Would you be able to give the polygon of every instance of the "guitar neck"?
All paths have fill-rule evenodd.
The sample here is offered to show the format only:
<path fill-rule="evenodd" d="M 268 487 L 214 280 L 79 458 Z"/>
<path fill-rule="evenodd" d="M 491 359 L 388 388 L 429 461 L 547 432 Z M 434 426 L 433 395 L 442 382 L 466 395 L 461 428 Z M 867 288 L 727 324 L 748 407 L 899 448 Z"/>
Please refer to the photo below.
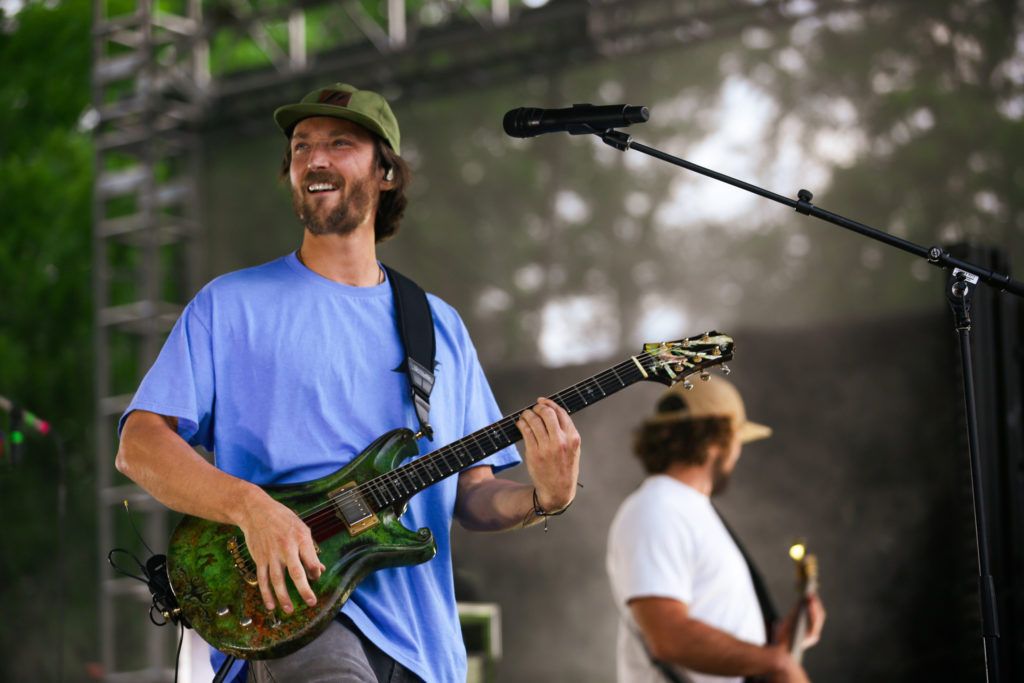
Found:
<path fill-rule="evenodd" d="M 792 641 L 790 649 L 791 656 L 797 664 L 801 664 L 804 650 L 803 641 L 807 633 L 808 621 L 808 617 L 806 604 L 801 600 L 793 630 Z"/>
<path fill-rule="evenodd" d="M 812 577 L 806 580 L 800 591 L 800 596 L 797 606 L 797 613 L 794 625 L 790 653 L 796 663 L 801 665 L 804 649 L 803 643 L 809 627 L 809 610 L 808 601 L 817 591 L 817 583 L 816 578 Z M 816 564 L 814 570 L 815 576 L 817 571 Z"/>
<path fill-rule="evenodd" d="M 530 408 L 524 408 L 433 452 L 364 483 L 359 487 L 366 490 L 368 500 L 377 511 L 405 499 L 441 480 L 470 467 L 496 452 L 519 441 L 522 437 L 516 424 L 522 413 Z M 652 367 L 653 359 L 649 354 L 639 354 L 548 397 L 571 415 L 639 381 L 646 379 Z"/>

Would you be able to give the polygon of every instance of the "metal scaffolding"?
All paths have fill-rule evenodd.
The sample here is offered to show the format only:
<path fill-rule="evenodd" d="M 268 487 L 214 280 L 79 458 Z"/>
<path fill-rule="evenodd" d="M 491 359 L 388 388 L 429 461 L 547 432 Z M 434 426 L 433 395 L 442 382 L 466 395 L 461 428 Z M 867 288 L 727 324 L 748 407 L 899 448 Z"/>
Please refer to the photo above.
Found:
<path fill-rule="evenodd" d="M 129 503 L 134 514 L 145 519 L 141 534 L 151 541 L 167 537 L 167 511 L 112 469 L 116 420 L 128 404 L 141 369 L 149 367 L 197 280 L 194 236 L 198 228 L 198 204 L 195 125 L 201 118 L 202 97 L 209 80 L 199 0 L 188 0 L 181 14 L 155 10 L 153 0 L 137 0 L 127 13 L 111 15 L 102 1 L 94 2 L 93 37 L 93 104 L 96 117 L 93 256 L 93 280 L 95 317 L 97 494 L 100 568 L 99 617 L 102 663 L 107 681 L 173 681 L 172 629 L 135 629 L 141 637 L 129 647 L 118 647 L 119 615 L 137 621 L 150 597 L 145 585 L 128 578 L 115 578 L 105 559 L 110 549 L 132 542 L 117 531 L 123 501 Z"/>
<path fill-rule="evenodd" d="M 344 73 L 359 73 L 361 86 L 386 89 L 396 97 L 424 96 L 477 87 L 579 63 L 705 40 L 757 22 L 762 25 L 790 20 L 785 3 L 705 0 L 556 0 L 532 9 L 519 0 L 125 0 L 94 0 L 93 103 L 96 118 L 93 256 L 95 327 L 97 488 L 100 568 L 99 619 L 102 664 L 107 681 L 173 681 L 175 629 L 141 626 L 150 597 L 143 584 L 115 577 L 105 558 L 112 547 L 130 544 L 123 501 L 143 520 L 142 535 L 159 550 L 169 533 L 167 510 L 112 469 L 116 423 L 184 305 L 201 284 L 198 137 L 200 128 L 265 116 L 274 107 Z M 130 643 L 119 640 L 126 631 L 134 637 Z"/>

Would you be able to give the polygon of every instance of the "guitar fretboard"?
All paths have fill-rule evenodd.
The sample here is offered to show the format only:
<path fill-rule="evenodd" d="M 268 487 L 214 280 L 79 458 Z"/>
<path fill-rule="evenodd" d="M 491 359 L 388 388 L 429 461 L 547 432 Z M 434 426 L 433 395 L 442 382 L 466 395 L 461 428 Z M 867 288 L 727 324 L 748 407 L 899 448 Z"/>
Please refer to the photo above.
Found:
<path fill-rule="evenodd" d="M 521 434 L 515 423 L 530 406 L 504 417 L 500 420 L 442 448 L 357 486 L 367 503 L 377 511 L 408 498 L 440 480 L 464 470 L 494 453 L 521 440 Z M 654 359 L 647 353 L 634 357 L 548 397 L 571 415 L 645 378 L 653 366 Z"/>

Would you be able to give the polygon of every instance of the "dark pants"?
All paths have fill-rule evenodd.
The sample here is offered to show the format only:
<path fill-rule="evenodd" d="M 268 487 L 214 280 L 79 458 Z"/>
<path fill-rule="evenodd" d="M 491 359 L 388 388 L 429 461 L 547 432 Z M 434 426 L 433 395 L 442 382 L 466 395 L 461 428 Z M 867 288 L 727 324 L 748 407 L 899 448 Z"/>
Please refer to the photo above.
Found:
<path fill-rule="evenodd" d="M 422 683 L 421 679 L 382 651 L 361 633 L 347 617 L 341 615 L 315 640 L 294 653 L 277 659 L 250 661 L 248 682 L 260 683 Z"/>

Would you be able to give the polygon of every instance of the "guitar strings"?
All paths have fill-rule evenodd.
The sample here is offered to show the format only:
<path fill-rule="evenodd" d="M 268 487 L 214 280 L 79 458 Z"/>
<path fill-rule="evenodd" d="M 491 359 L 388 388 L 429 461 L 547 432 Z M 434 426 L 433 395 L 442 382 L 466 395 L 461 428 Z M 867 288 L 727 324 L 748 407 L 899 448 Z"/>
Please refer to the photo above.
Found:
<path fill-rule="evenodd" d="M 486 427 L 470 434 L 450 444 L 391 471 L 383 473 L 338 495 L 297 514 L 313 532 L 324 531 L 343 523 L 334 513 L 334 509 L 349 501 L 358 494 L 366 500 L 365 494 L 372 495 L 378 506 L 376 512 L 402 499 L 403 495 L 410 497 L 424 488 L 463 469 L 497 451 L 518 442 L 522 437 L 518 430 L 513 431 L 511 439 L 506 432 L 530 406 L 513 413 Z M 587 379 L 573 385 L 553 395 L 553 400 L 561 397 L 561 406 L 571 414 L 595 402 L 587 400 L 579 388 L 588 383 L 596 383 L 602 394 L 600 400 L 608 395 L 601 383 L 613 377 L 620 383 L 615 392 L 627 386 L 617 371 L 635 368 L 638 361 L 645 371 L 653 369 L 654 357 L 648 352 L 639 357 L 632 357 Z M 402 474 L 415 474 L 422 488 L 409 493 L 402 479 Z M 465 444 L 470 441 L 484 454 L 475 458 Z M 495 447 L 494 451 L 488 454 L 482 440 L 486 436 Z M 507 443 L 503 447 L 496 442 L 492 434 L 499 431 Z M 464 464 L 457 454 L 461 445 L 470 461 Z M 718 360 L 722 356 L 708 357 L 704 352 L 697 352 L 696 356 L 703 360 Z M 445 475 L 438 466 L 436 460 L 442 460 L 450 471 Z M 399 497 L 390 499 L 389 484 L 395 492 L 403 491 Z M 434 480 L 428 470 L 431 464 L 440 476 Z M 454 456 L 458 466 L 452 468 L 447 451 Z M 252 569 L 252 561 L 246 552 L 245 561 L 247 568 Z M 244 551 L 247 545 L 244 538 L 238 549 Z M 427 481 L 425 485 L 420 474 L 426 475 Z M 579 400 L 571 395 L 574 390 Z"/>
<path fill-rule="evenodd" d="M 420 471 L 425 474 L 429 465 L 433 464 L 439 473 L 435 460 L 442 459 L 450 471 L 439 478 L 445 478 L 461 470 L 476 461 L 467 448 L 463 447 L 469 458 L 469 463 L 464 465 L 456 452 L 461 445 L 470 442 L 482 451 L 487 451 L 481 440 L 484 436 L 490 437 L 492 445 L 499 445 L 486 433 L 500 428 L 503 434 L 509 427 L 513 427 L 518 417 L 532 406 L 528 406 L 505 417 L 490 426 L 476 431 L 451 444 L 419 458 L 403 466 L 381 474 L 334 497 L 296 514 L 310 527 L 313 533 L 326 530 L 338 524 L 343 524 L 334 514 L 335 508 L 351 500 L 357 494 L 372 494 L 376 500 L 387 500 L 388 491 L 386 487 L 389 483 L 396 492 L 405 488 L 400 473 Z M 604 395 L 608 395 L 600 384 L 614 376 L 623 389 L 627 385 L 617 371 L 635 368 L 634 357 L 630 358 L 594 376 L 556 393 L 555 398 L 567 394 L 561 402 L 563 407 L 570 413 L 577 412 L 590 404 L 579 390 L 581 386 L 589 382 L 596 382 Z M 254 570 L 252 559 L 247 552 L 243 557 L 247 569 Z M 646 371 L 652 369 L 645 361 L 654 358 L 646 353 L 640 361 Z M 451 451 L 459 467 L 452 468 L 447 451 Z M 513 440 L 509 440 L 505 447 L 519 441 L 521 436 L 516 429 Z M 246 551 L 247 543 L 244 539 L 238 545 L 238 551 Z M 392 500 L 383 504 L 378 511 L 397 501 Z M 571 396 L 574 390 L 578 398 Z"/>
<path fill-rule="evenodd" d="M 305 520 L 323 510 L 348 501 L 356 493 L 390 493 L 384 486 L 389 483 L 396 492 L 405 488 L 400 474 L 407 473 L 416 474 L 421 483 L 425 480 L 418 474 L 430 477 L 429 469 L 431 465 L 445 478 L 478 460 L 462 445 L 469 441 L 481 451 L 486 451 L 485 438 L 489 439 L 496 451 L 513 444 L 521 438 L 519 430 L 511 431 L 519 417 L 529 406 L 506 416 L 492 425 L 476 431 L 451 444 L 417 459 L 401 467 L 382 474 L 340 494 L 334 498 L 302 512 L 299 516 Z M 576 412 L 594 402 L 586 399 L 579 390 L 580 386 L 589 382 L 599 382 L 615 377 L 622 388 L 626 386 L 617 372 L 633 365 L 629 360 L 553 395 L 557 397 L 568 394 L 561 402 L 568 413 Z M 450 471 L 444 474 L 435 464 L 442 458 Z M 452 468 L 446 451 L 452 451 L 459 466 Z M 499 444 L 492 435 L 499 431 L 506 441 L 504 445 Z M 457 453 L 460 446 L 469 459 L 465 464 Z M 379 500 L 386 500 L 385 495 L 374 497 Z M 396 501 L 392 500 L 384 503 L 383 508 Z M 599 387 L 603 394 L 608 395 L 603 387 Z M 508 435 L 509 430 L 515 436 L 510 439 Z M 571 391 L 575 391 L 578 398 L 572 396 Z M 409 491 L 402 491 L 403 496 Z"/>
<path fill-rule="evenodd" d="M 501 419 L 493 425 L 476 431 L 451 444 L 392 471 L 380 475 L 298 514 L 314 534 L 343 524 L 335 515 L 333 509 L 350 500 L 356 494 L 372 493 L 375 499 L 386 501 L 377 511 L 384 508 L 402 498 L 388 500 L 388 483 L 397 492 L 401 490 L 406 492 L 400 475 L 407 472 L 421 472 L 428 475 L 428 467 L 433 464 L 436 471 L 440 472 L 435 461 L 442 458 L 450 471 L 440 477 L 444 478 L 468 466 L 457 456 L 457 450 L 460 445 L 470 442 L 482 451 L 486 450 L 481 439 L 486 435 L 496 447 L 495 452 L 501 448 L 489 433 L 500 428 L 510 446 L 521 438 L 518 431 L 513 432 L 514 438 L 510 440 L 503 432 L 511 427 L 527 407 Z M 579 389 L 589 382 L 596 383 L 604 396 L 608 395 L 601 383 L 613 377 L 621 384 L 616 391 L 627 386 L 617 372 L 634 368 L 636 357 L 630 358 L 592 377 L 555 394 L 555 398 L 566 395 L 561 404 L 570 414 L 590 405 Z M 644 353 L 640 362 L 645 371 L 653 369 L 653 356 Z M 462 446 L 469 457 L 469 465 L 486 457 L 486 453 L 475 460 L 467 448 Z M 244 556 L 246 567 L 251 570 L 255 568 L 247 552 Z M 452 468 L 447 451 L 455 456 L 459 467 Z M 244 539 L 239 545 L 239 550 L 245 550 L 247 544 Z M 574 390 L 579 399 L 571 395 Z"/>

